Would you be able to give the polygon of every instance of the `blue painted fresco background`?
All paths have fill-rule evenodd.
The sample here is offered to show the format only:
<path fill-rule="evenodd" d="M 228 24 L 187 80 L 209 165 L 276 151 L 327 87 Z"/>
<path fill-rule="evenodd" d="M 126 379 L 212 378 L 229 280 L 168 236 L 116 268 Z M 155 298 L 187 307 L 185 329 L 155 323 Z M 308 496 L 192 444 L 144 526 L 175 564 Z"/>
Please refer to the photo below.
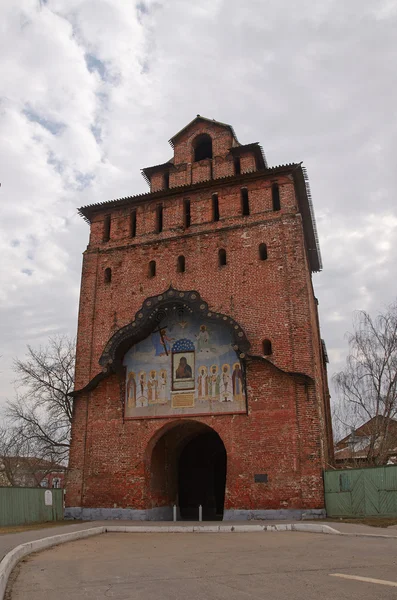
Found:
<path fill-rule="evenodd" d="M 231 344 L 231 332 L 223 322 L 202 322 L 194 316 L 178 315 L 163 321 L 158 330 L 153 332 L 149 337 L 132 347 L 125 355 L 124 362 L 126 369 L 126 388 L 125 417 L 145 417 L 234 412 L 245 412 L 246 408 L 241 367 L 238 357 Z M 184 401 L 185 397 L 178 394 L 188 394 L 190 406 L 173 408 L 173 404 Z"/>

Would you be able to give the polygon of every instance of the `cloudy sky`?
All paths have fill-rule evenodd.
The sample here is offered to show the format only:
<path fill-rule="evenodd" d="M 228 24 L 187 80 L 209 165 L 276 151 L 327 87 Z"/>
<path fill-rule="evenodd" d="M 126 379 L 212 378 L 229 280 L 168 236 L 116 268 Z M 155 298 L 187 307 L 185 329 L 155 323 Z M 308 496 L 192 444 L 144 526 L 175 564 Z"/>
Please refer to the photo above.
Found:
<path fill-rule="evenodd" d="M 232 124 L 242 144 L 259 140 L 271 165 L 304 160 L 310 179 L 325 270 L 313 278 L 319 300 L 322 332 L 328 346 L 331 374 L 342 368 L 346 351 L 345 333 L 350 327 L 354 309 L 377 311 L 396 298 L 397 221 L 396 194 L 397 120 L 396 116 L 397 62 L 397 0 L 300 0 L 199 0 L 13 0 L 0 5 L 0 244 L 1 370 L 0 405 L 13 394 L 11 364 L 14 357 L 23 355 L 26 344 L 39 345 L 55 332 L 75 335 L 82 255 L 88 240 L 88 226 L 76 215 L 77 206 L 147 191 L 139 169 L 168 159 L 171 153 L 167 140 L 198 113 Z"/>

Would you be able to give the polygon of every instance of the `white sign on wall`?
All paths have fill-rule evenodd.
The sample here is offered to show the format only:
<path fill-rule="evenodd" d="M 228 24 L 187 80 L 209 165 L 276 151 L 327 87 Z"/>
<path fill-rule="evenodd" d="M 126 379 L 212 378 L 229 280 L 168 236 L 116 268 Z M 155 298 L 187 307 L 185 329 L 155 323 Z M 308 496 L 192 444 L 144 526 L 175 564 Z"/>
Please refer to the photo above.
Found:
<path fill-rule="evenodd" d="M 48 506 L 52 506 L 53 503 L 52 492 L 51 490 L 46 490 L 45 493 L 45 505 Z"/>

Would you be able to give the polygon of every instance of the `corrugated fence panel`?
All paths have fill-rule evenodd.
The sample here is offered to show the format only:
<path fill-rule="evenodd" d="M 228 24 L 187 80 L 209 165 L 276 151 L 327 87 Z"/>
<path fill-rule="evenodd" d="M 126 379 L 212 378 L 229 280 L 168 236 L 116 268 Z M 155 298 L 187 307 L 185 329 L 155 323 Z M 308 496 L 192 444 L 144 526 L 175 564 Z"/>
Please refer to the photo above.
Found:
<path fill-rule="evenodd" d="M 351 517 L 374 516 L 397 516 L 397 465 L 370 468 L 324 471 L 324 484 L 326 509 L 328 517 Z"/>
<path fill-rule="evenodd" d="M 61 489 L 24 488 L 0 487 L 0 526 L 19 525 L 36 522 L 58 521 L 63 519 L 63 490 Z"/>

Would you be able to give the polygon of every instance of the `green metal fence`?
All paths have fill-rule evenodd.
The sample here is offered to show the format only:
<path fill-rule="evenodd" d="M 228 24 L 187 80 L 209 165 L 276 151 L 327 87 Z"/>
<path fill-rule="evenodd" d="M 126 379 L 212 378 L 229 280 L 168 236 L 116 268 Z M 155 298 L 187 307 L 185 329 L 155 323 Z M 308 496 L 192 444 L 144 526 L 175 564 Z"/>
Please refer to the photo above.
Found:
<path fill-rule="evenodd" d="M 326 512 L 329 517 L 351 517 L 374 516 L 397 516 L 397 466 L 392 465 L 380 467 L 342 470 L 324 471 L 324 481 Z"/>
<path fill-rule="evenodd" d="M 63 520 L 63 489 L 24 488 L 12 487 L 0 487 L 0 526 L 19 525 L 36 522 L 43 522 Z"/>

